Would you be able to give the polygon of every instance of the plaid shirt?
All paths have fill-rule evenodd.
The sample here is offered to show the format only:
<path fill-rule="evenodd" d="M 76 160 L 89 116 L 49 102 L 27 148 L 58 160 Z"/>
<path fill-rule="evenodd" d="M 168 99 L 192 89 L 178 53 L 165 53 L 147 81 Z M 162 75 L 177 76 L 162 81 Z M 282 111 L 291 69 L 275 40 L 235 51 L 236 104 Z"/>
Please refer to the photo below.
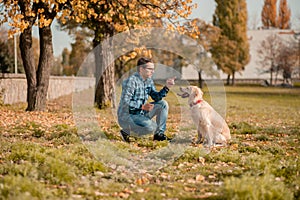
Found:
<path fill-rule="evenodd" d="M 119 108 L 118 111 L 118 115 L 122 113 L 144 113 L 141 109 L 143 104 L 145 104 L 150 96 L 154 101 L 159 101 L 164 97 L 166 96 L 169 90 L 166 86 L 159 91 L 157 91 L 154 84 L 153 79 L 149 78 L 145 80 L 140 76 L 138 72 L 136 72 L 127 79 L 123 81 L 122 86 L 122 94 L 120 100 Z"/>

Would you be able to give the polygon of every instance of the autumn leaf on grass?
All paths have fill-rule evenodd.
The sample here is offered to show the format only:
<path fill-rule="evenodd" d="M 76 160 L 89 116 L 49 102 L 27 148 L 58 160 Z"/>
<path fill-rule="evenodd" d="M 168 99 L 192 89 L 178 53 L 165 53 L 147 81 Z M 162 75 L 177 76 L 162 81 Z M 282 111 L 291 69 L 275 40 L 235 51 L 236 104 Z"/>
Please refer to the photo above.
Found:
<path fill-rule="evenodd" d="M 205 180 L 205 177 L 203 175 L 199 174 L 198 175 L 197 174 L 195 178 L 197 182 L 198 180 L 200 182 Z"/>
<path fill-rule="evenodd" d="M 184 190 L 188 192 L 193 192 L 197 190 L 197 188 L 191 187 L 186 187 L 188 186 L 184 187 Z"/>
<path fill-rule="evenodd" d="M 136 179 L 135 183 L 138 185 L 142 185 L 146 184 L 150 182 L 148 178 L 146 177 L 142 177 L 137 179 Z"/>

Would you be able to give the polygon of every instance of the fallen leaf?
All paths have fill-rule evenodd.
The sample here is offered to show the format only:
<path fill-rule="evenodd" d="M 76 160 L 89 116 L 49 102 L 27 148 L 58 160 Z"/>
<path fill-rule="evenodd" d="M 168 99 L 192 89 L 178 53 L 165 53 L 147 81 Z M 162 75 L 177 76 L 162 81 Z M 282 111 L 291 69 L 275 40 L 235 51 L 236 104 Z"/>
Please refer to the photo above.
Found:
<path fill-rule="evenodd" d="M 196 188 L 190 187 L 184 187 L 184 190 L 188 192 L 191 192 L 196 191 Z"/>
<path fill-rule="evenodd" d="M 202 174 L 196 175 L 196 179 L 195 177 L 196 181 L 204 181 L 205 179 L 206 178 L 202 175 L 200 175 Z"/>
<path fill-rule="evenodd" d="M 135 192 L 140 193 L 144 193 L 146 191 L 142 188 L 139 188 L 135 190 L 137 191 Z"/>
<path fill-rule="evenodd" d="M 204 158 L 200 156 L 198 159 L 199 162 L 203 165 L 205 165 L 205 158 Z"/>

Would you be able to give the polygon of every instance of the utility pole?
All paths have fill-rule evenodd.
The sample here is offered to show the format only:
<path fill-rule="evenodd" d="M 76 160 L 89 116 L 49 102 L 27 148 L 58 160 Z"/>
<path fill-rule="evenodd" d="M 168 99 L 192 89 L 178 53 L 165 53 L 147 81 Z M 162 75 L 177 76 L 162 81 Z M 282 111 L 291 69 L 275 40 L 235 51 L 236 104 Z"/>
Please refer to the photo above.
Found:
<path fill-rule="evenodd" d="M 15 74 L 19 73 L 17 71 L 17 37 L 15 33 L 14 36 L 14 60 L 15 70 Z"/>
<path fill-rule="evenodd" d="M 299 79 L 300 77 L 300 32 L 296 33 L 294 33 L 294 38 L 297 40 L 298 44 L 298 67 L 299 73 L 298 71 L 299 75 Z"/>

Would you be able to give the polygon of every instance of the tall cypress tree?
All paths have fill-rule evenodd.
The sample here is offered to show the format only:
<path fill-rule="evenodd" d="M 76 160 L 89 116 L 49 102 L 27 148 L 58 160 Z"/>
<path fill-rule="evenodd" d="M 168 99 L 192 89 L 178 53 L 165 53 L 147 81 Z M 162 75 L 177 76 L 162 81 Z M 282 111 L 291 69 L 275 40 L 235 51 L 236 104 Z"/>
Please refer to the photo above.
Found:
<path fill-rule="evenodd" d="M 221 0 L 215 0 L 217 4 L 215 12 L 213 18 L 213 24 L 221 29 L 221 34 L 218 41 L 215 42 L 212 46 L 212 50 L 213 58 L 216 64 L 228 75 L 227 84 L 229 84 L 230 77 L 232 77 L 232 84 L 234 84 L 235 78 L 235 73 L 240 71 L 244 69 L 245 65 L 249 62 L 249 44 L 247 38 L 247 8 L 245 0 L 229 0 L 225 1 Z"/>
<path fill-rule="evenodd" d="M 277 27 L 277 19 L 276 21 L 277 13 L 277 8 L 276 6 L 277 0 L 264 0 L 264 5 L 261 13 L 261 17 L 263 25 L 266 28 Z"/>
<path fill-rule="evenodd" d="M 278 19 L 277 24 L 279 29 L 289 29 L 291 26 L 290 22 L 291 12 L 290 8 L 288 7 L 287 0 L 280 0 L 279 8 Z"/>

